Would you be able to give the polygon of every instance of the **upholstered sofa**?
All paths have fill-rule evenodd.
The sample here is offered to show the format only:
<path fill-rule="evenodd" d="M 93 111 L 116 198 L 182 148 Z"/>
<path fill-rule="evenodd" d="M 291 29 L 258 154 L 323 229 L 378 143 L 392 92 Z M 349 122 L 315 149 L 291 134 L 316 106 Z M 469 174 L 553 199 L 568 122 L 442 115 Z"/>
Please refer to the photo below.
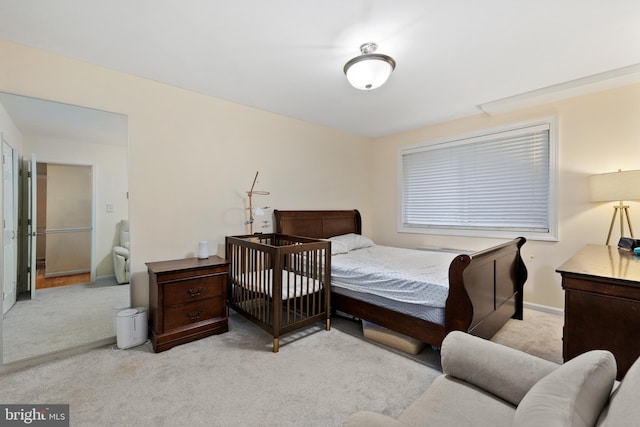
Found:
<path fill-rule="evenodd" d="M 640 425 L 640 361 L 634 364 L 619 384 L 615 379 L 617 369 L 614 356 L 608 351 L 596 350 L 585 353 L 561 365 L 556 364 L 510 348 L 460 332 L 451 332 L 444 340 L 441 350 L 443 374 L 437 378 L 421 396 L 403 411 L 397 419 L 375 412 L 363 411 L 352 414 L 343 424 L 348 427 L 452 426 L 546 426 L 613 426 L 617 427 Z"/>

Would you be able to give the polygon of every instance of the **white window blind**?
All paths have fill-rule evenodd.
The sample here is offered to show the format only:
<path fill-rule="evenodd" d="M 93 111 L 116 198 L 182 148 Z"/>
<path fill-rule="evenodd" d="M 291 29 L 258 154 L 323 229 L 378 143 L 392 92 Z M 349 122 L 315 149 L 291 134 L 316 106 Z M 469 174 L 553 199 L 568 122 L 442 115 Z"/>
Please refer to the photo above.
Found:
<path fill-rule="evenodd" d="M 401 208 L 401 218 L 400 231 L 463 234 L 501 237 L 507 235 L 553 234 L 555 217 L 552 213 L 552 153 L 549 122 L 471 137 L 446 141 L 435 144 L 424 144 L 400 150 Z"/>

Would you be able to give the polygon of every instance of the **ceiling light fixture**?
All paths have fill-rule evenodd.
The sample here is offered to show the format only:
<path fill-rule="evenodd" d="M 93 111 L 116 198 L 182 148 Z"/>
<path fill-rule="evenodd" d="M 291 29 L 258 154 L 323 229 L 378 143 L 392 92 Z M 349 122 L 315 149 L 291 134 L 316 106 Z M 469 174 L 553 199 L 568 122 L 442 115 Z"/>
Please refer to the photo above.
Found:
<path fill-rule="evenodd" d="M 377 44 L 371 42 L 360 45 L 360 49 L 362 54 L 349 60 L 344 67 L 344 72 L 350 84 L 356 88 L 362 90 L 372 90 L 378 88 L 386 82 L 396 65 L 395 60 L 389 56 L 382 54 L 374 53 L 377 49 Z"/>

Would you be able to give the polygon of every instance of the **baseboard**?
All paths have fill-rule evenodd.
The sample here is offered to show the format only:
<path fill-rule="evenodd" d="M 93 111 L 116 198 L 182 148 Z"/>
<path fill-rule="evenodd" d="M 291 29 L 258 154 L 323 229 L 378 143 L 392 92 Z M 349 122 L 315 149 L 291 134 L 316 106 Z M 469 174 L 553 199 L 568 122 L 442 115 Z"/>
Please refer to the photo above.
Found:
<path fill-rule="evenodd" d="M 523 304 L 524 308 L 557 315 L 562 316 L 564 316 L 564 310 L 562 309 L 531 303 L 524 302 Z"/>
<path fill-rule="evenodd" d="M 0 374 L 2 374 L 31 367 L 42 363 L 86 352 L 86 351 L 116 343 L 116 337 L 112 336 L 79 346 L 29 358 L 7 363 L 3 365 L 0 365 Z"/>

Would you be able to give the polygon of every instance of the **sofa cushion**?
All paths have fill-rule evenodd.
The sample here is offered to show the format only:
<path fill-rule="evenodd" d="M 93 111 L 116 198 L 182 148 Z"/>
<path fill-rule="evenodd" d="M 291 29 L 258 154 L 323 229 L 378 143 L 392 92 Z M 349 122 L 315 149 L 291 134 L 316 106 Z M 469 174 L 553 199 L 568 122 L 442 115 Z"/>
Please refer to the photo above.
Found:
<path fill-rule="evenodd" d="M 404 425 L 412 427 L 506 427 L 511 425 L 515 407 L 500 399 L 488 392 L 473 385 L 448 375 L 442 375 L 435 380 L 423 394 L 402 412 L 398 418 Z"/>
<path fill-rule="evenodd" d="M 640 359 L 638 359 L 632 365 L 623 378 L 619 385 L 611 395 L 609 403 L 604 409 L 601 414 L 596 425 L 599 427 L 613 427 L 637 425 L 640 415 L 640 406 L 639 402 L 640 392 Z"/>
<path fill-rule="evenodd" d="M 532 426 L 570 426 L 574 427 L 593 426 L 606 403 L 614 383 L 617 370 L 615 359 L 610 352 L 602 350 L 593 350 L 568 361 L 536 383 L 524 397 L 516 409 L 513 420 L 513 426 L 521 427 Z"/>

